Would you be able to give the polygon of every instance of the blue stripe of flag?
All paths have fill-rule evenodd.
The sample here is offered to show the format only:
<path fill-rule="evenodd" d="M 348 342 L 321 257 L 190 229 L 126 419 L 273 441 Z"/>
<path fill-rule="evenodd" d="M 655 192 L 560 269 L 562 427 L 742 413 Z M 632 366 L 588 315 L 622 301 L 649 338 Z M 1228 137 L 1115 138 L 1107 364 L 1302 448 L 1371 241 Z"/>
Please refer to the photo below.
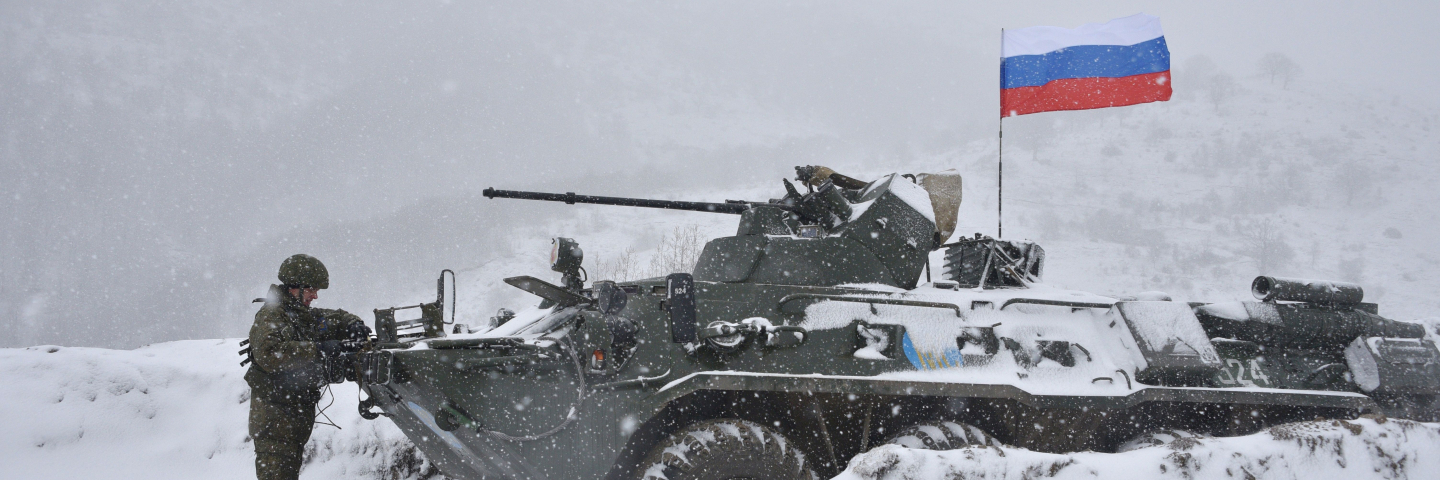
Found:
<path fill-rule="evenodd" d="M 1068 47 L 1041 55 L 1023 55 L 1004 58 L 1002 62 L 1002 89 L 1044 85 L 1050 81 L 1063 79 L 1104 77 L 1115 78 L 1160 72 L 1170 69 L 1169 51 L 1165 39 L 1162 35 L 1156 39 L 1129 46 L 1107 45 L 1088 45 Z"/>

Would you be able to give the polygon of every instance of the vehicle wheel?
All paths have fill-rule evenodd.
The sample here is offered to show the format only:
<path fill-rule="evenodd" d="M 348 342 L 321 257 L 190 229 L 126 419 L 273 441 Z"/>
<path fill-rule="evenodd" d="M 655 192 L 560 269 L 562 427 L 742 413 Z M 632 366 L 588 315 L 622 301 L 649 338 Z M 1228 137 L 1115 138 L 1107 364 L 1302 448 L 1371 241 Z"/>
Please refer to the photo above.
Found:
<path fill-rule="evenodd" d="M 1163 429 L 1142 434 L 1120 444 L 1116 449 L 1116 453 L 1121 453 L 1151 447 L 1171 445 L 1177 442 L 1192 442 L 1208 436 L 1190 432 L 1185 430 L 1171 429 Z"/>
<path fill-rule="evenodd" d="M 699 422 L 681 430 L 659 445 L 641 462 L 637 477 L 643 479 L 686 480 L 724 480 L 741 479 L 764 480 L 816 480 L 817 476 L 810 467 L 804 454 L 789 440 L 774 430 L 754 422 L 737 419 L 719 419 Z"/>
<path fill-rule="evenodd" d="M 980 428 L 964 423 L 949 421 L 941 421 L 918 424 L 902 430 L 884 443 L 903 446 L 914 449 L 939 450 L 951 450 L 975 445 L 988 446 L 998 446 L 1002 444 Z"/>

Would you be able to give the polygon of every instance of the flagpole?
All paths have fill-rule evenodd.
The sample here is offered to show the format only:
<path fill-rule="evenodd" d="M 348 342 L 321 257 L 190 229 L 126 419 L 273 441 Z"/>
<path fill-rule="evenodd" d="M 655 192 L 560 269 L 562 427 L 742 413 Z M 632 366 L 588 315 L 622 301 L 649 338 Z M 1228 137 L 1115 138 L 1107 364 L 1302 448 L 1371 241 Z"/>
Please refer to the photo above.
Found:
<path fill-rule="evenodd" d="M 1004 77 L 1003 67 L 1004 57 L 1004 27 L 1001 30 L 1001 52 L 1000 79 L 1001 81 L 1000 88 L 1002 99 L 1002 109 L 999 124 L 998 140 L 999 144 L 998 151 L 997 186 L 998 186 L 997 199 L 997 239 L 1003 238 L 1003 122 L 1005 115 L 1003 108 L 1003 93 L 1004 85 L 1003 81 Z"/>

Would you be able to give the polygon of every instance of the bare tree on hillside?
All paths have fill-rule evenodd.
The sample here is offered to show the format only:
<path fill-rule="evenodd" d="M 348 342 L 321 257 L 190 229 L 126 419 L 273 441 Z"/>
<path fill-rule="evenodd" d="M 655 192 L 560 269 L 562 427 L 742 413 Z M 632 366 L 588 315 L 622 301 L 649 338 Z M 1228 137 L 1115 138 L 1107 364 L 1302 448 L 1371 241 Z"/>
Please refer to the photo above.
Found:
<path fill-rule="evenodd" d="M 1272 52 L 1263 56 L 1258 62 L 1258 68 L 1262 76 L 1268 76 L 1272 84 L 1279 79 L 1282 83 L 1282 88 L 1288 88 L 1289 83 L 1302 73 L 1302 69 L 1286 55 L 1276 52 Z"/>
<path fill-rule="evenodd" d="M 599 280 L 628 281 L 636 279 L 642 274 L 636 253 L 633 248 L 627 248 L 621 253 L 611 258 L 600 258 L 595 262 L 593 278 Z"/>
<path fill-rule="evenodd" d="M 1351 161 L 1340 165 L 1334 174 L 1333 183 L 1346 200 L 1346 206 L 1351 206 L 1355 200 L 1371 192 L 1374 188 L 1375 178 L 1373 171 L 1367 167 Z"/>
<path fill-rule="evenodd" d="M 1192 88 L 1175 88 L 1176 99 L 1192 99 L 1196 92 L 1203 92 L 1206 81 L 1212 76 L 1219 72 L 1219 67 L 1206 55 L 1195 55 L 1188 58 L 1173 73 L 1173 84 L 1188 85 Z"/>
<path fill-rule="evenodd" d="M 1290 262 L 1295 256 L 1295 251 L 1285 240 L 1280 227 L 1272 219 L 1267 218 L 1258 222 L 1238 225 L 1237 229 L 1243 239 L 1241 254 L 1252 259 L 1255 263 L 1260 274 L 1265 275 L 1273 274 L 1276 270 Z"/>
<path fill-rule="evenodd" d="M 642 265 L 641 255 L 632 247 L 612 257 L 599 257 L 594 261 L 590 277 L 595 280 L 629 281 L 643 278 L 660 277 L 673 273 L 690 273 L 703 249 L 706 239 L 696 225 L 678 226 L 660 239 L 659 245 L 650 257 L 648 265 Z"/>
<path fill-rule="evenodd" d="M 649 276 L 663 276 L 672 273 L 688 273 L 692 271 L 705 243 L 705 239 L 697 225 L 688 225 L 675 228 L 670 234 L 663 237 L 660 244 L 650 262 Z"/>
<path fill-rule="evenodd" d="M 1234 97 L 1238 90 L 1237 84 L 1231 75 L 1224 73 L 1218 73 L 1208 78 L 1204 86 L 1208 94 L 1210 100 L 1218 114 L 1221 104 Z"/>

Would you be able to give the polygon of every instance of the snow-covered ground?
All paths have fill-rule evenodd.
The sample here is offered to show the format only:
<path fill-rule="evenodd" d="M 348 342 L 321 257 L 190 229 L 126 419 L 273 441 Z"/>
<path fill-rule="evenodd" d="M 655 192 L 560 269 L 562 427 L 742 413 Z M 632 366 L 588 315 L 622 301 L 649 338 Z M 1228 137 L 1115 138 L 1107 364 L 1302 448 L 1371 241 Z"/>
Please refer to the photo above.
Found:
<path fill-rule="evenodd" d="M 253 450 L 246 431 L 248 390 L 237 362 L 237 339 L 170 342 L 129 350 L 41 346 L 0 351 L 0 479 L 253 479 Z M 1348 422 L 1325 421 L 1295 424 L 1244 437 L 1204 439 L 1181 448 L 1155 447 L 1118 454 L 1089 453 L 1047 454 L 1012 448 L 985 448 L 944 452 L 913 451 L 891 446 L 877 448 L 852 460 L 842 479 L 1039 478 L 1284 478 L 1415 479 L 1440 477 L 1440 424 L 1361 419 Z M 325 412 L 340 428 L 316 425 L 301 477 L 308 479 L 422 479 L 435 473 L 389 420 L 363 421 L 355 410 L 357 390 L 352 383 L 334 387 L 335 403 Z"/>
<path fill-rule="evenodd" d="M 1063 454 L 1050 454 L 1006 447 L 984 447 L 941 452 L 908 449 L 892 445 L 880 447 L 852 459 L 847 470 L 835 480 L 878 480 L 979 478 L 990 480 L 1051 478 L 1060 479 L 1342 479 L 1440 479 L 1440 425 L 1401 420 L 1364 418 L 1351 421 L 1335 420 L 1304 422 L 1275 427 L 1246 437 L 1183 439 L 1172 444 L 1113 454 L 1086 452 Z"/>
<path fill-rule="evenodd" d="M 169 342 L 131 350 L 41 346 L 0 351 L 0 479 L 255 479 L 253 447 L 247 435 L 248 389 L 242 377 L 245 369 L 238 365 L 238 339 Z M 303 476 L 308 479 L 347 478 L 421 478 L 428 468 L 397 428 L 389 420 L 364 421 L 356 411 L 358 389 L 351 383 L 332 388 L 335 401 L 325 414 L 341 428 L 317 426 L 310 441 Z"/>

